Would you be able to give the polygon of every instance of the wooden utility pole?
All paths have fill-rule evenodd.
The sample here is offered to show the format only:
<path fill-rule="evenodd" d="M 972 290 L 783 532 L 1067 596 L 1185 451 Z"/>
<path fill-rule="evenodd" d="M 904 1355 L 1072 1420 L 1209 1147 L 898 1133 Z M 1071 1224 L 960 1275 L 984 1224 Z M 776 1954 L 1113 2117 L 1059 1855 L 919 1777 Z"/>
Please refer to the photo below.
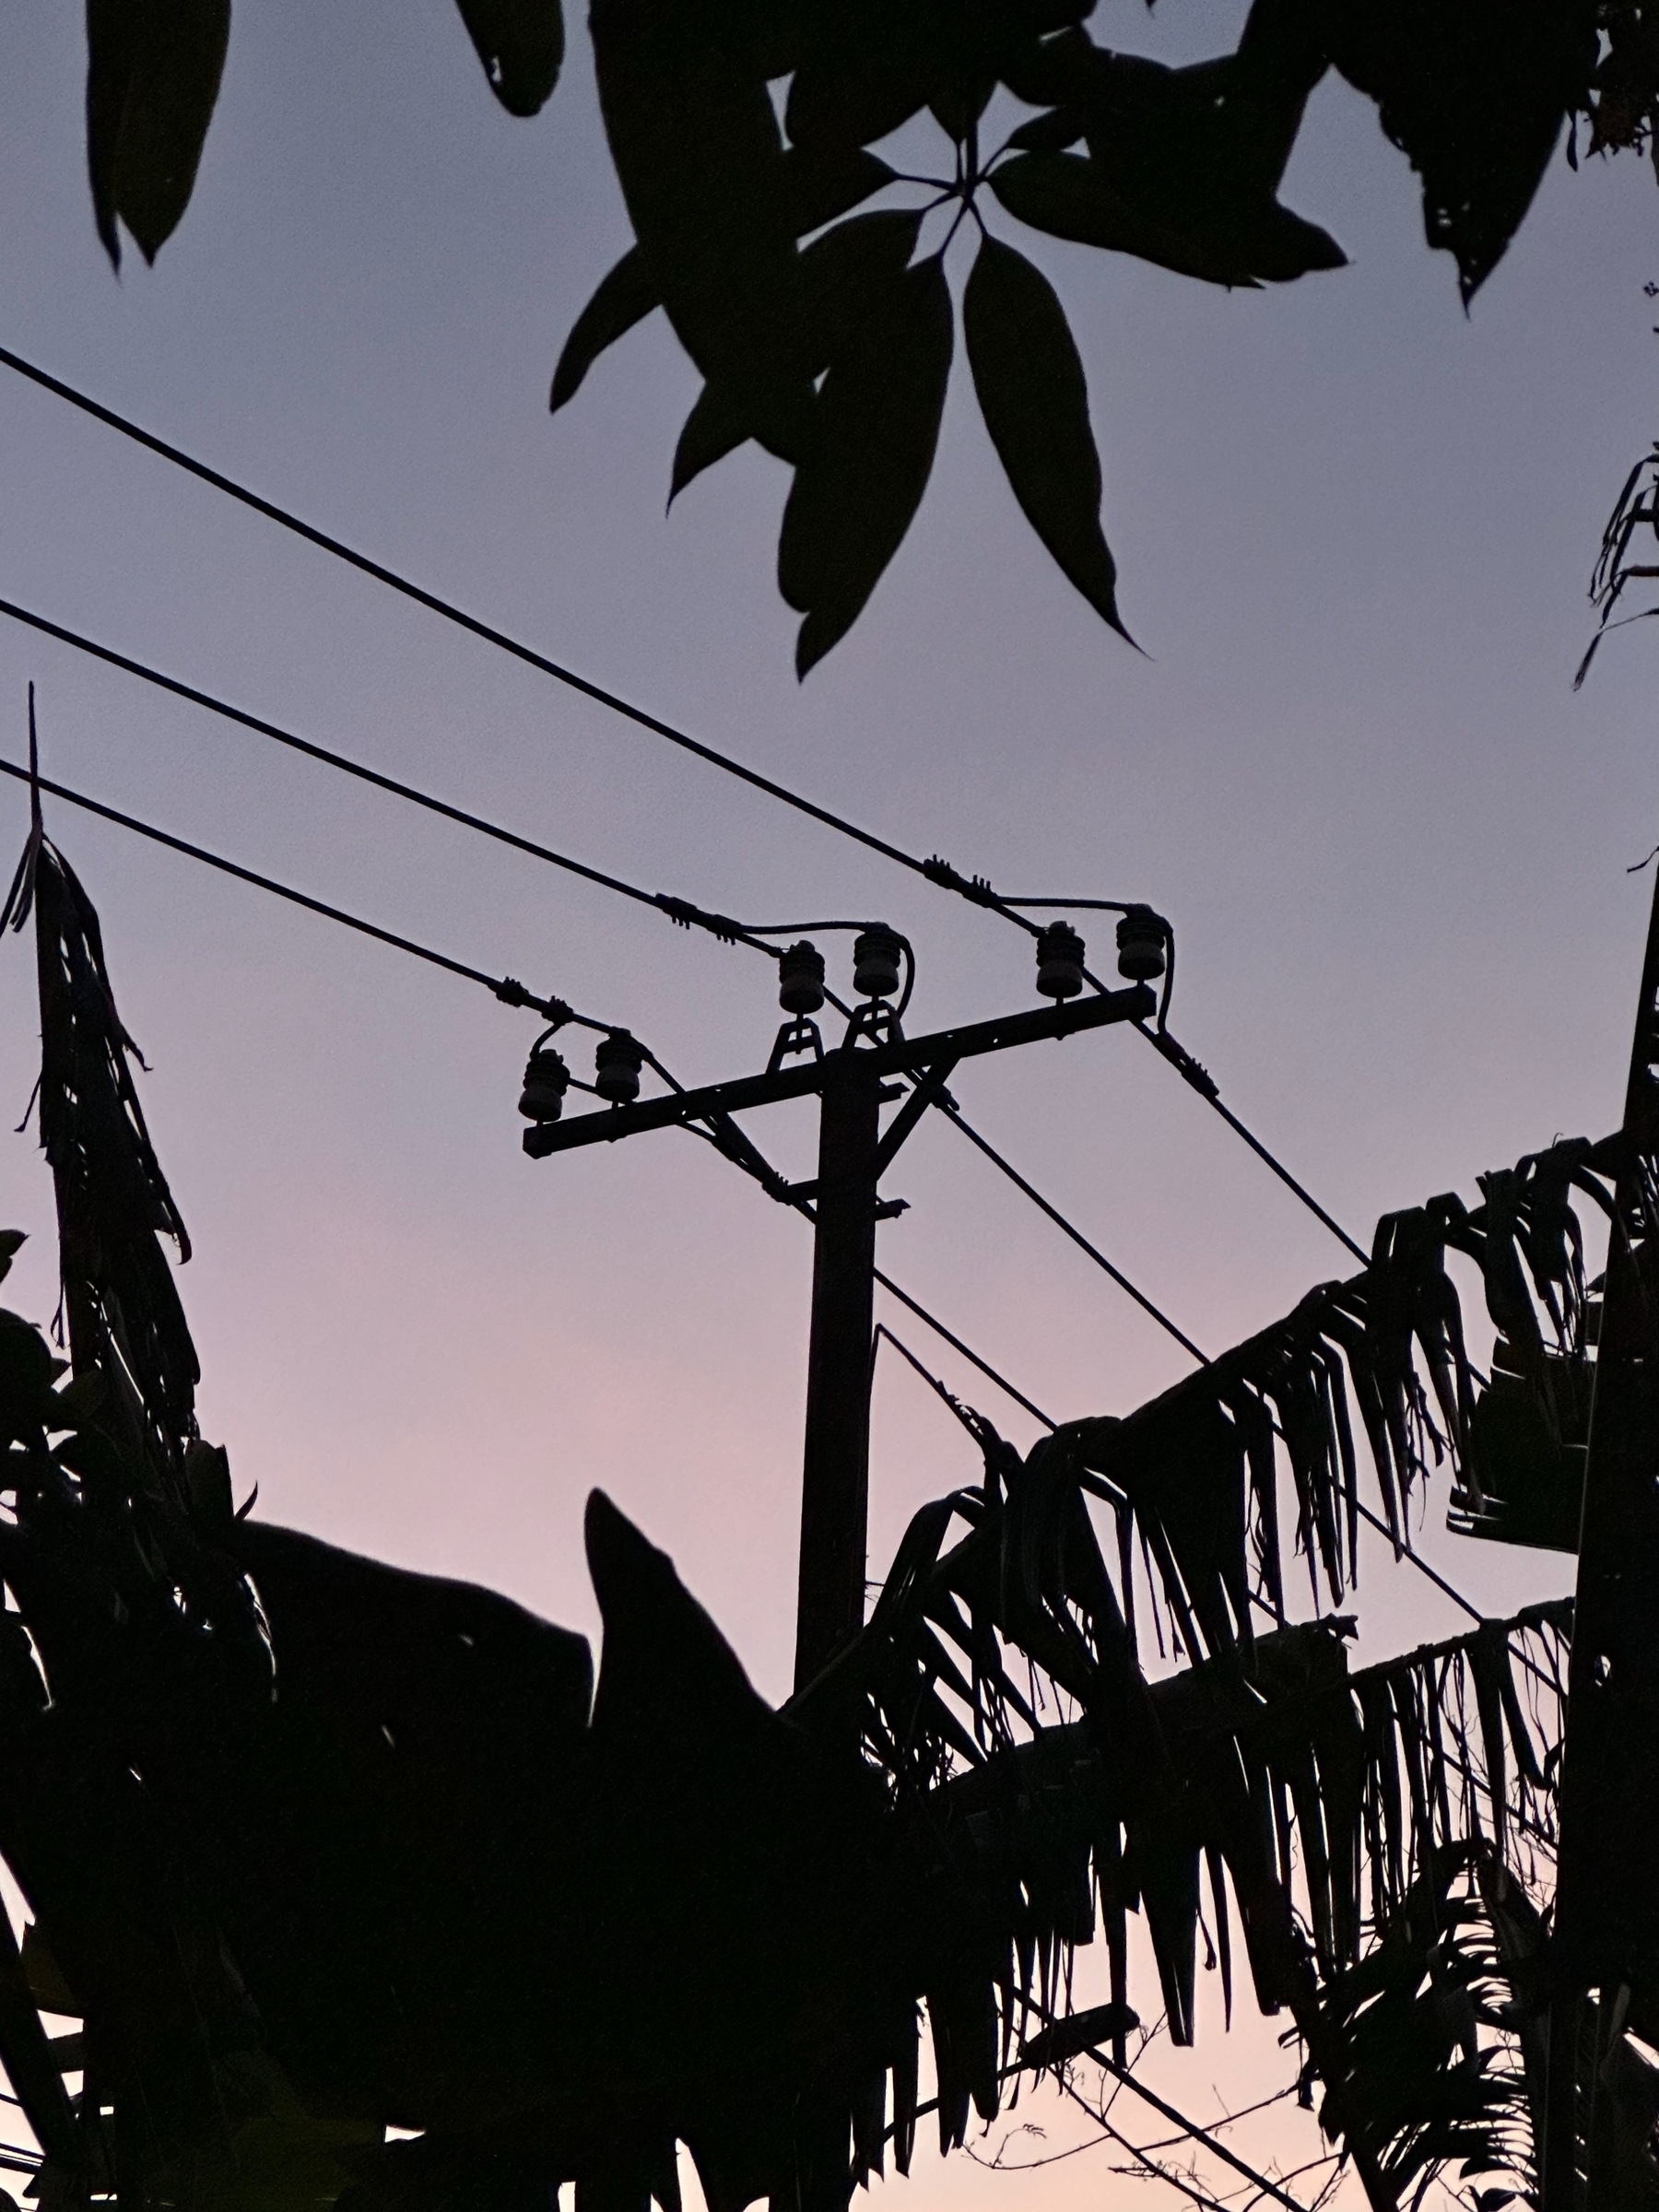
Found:
<path fill-rule="evenodd" d="M 814 1677 L 863 1624 L 867 1530 L 869 1420 L 874 1330 L 874 1278 L 878 1175 L 880 1083 L 867 1069 L 868 1053 L 835 1053 L 821 1095 L 812 1300 L 806 1389 L 794 1681 L 797 1690 Z"/>

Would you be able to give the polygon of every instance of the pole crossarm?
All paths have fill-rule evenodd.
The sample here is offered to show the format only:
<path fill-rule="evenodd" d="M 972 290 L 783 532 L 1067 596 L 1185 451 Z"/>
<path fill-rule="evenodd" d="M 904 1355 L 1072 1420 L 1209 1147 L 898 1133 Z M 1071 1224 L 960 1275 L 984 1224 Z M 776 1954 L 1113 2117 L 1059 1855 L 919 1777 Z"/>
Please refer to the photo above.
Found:
<path fill-rule="evenodd" d="M 534 1159 L 652 1130 L 705 1121 L 782 1100 L 821 1092 L 846 1047 L 818 1061 L 598 1112 L 525 1129 L 523 1149 Z M 855 1051 L 861 1070 L 874 1079 L 924 1072 L 935 1065 L 1049 1039 L 1059 1039 L 1101 1027 L 1141 1020 L 1156 1010 L 1155 995 L 1144 983 L 1051 1007 L 1034 1008 L 912 1040 L 901 1039 Z"/>

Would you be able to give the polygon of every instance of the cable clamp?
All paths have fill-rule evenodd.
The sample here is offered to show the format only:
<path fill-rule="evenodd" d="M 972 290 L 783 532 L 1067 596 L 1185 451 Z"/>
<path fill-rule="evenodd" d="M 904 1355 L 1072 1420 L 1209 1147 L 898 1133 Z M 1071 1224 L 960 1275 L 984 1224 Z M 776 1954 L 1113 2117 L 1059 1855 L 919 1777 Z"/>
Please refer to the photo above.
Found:
<path fill-rule="evenodd" d="M 735 945 L 745 934 L 741 924 L 730 917 L 702 910 L 690 901 L 667 894 L 655 894 L 653 901 L 676 925 L 688 930 L 695 926 L 707 930 L 722 942 Z"/>
<path fill-rule="evenodd" d="M 988 878 L 977 876 L 966 878 L 947 860 L 934 854 L 922 863 L 922 871 L 926 878 L 936 885 L 951 889 L 980 906 L 994 908 L 1001 904 Z"/>
<path fill-rule="evenodd" d="M 1206 1068 L 1166 1031 L 1149 1030 L 1145 1031 L 1159 1051 L 1199 1094 L 1211 1101 L 1219 1100 L 1219 1088 Z"/>
<path fill-rule="evenodd" d="M 527 1008 L 537 1012 L 555 1029 L 564 1026 L 573 1018 L 573 1008 L 559 998 L 541 998 L 531 993 L 515 979 L 507 977 L 490 986 L 497 999 L 509 1006 Z"/>

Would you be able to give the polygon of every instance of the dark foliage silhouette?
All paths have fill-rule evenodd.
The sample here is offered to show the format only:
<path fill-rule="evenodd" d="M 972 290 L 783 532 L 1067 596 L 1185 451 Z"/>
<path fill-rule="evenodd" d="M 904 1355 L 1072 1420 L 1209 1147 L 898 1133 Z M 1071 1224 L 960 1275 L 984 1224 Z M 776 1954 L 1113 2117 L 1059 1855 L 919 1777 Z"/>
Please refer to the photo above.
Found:
<path fill-rule="evenodd" d="M 928 2035 L 941 2145 L 996 2111 L 1010 2072 L 1066 2069 L 1091 2046 L 1123 2061 L 1138 2006 L 1191 2040 L 1202 1900 L 1230 2014 L 1241 1971 L 1261 2010 L 1288 2017 L 1322 2121 L 1378 2206 L 1404 2203 L 1444 2167 L 1530 2190 L 1540 2125 L 1568 1598 L 1358 1672 L 1346 1660 L 1359 1481 L 1375 1480 L 1400 1535 L 1439 1467 L 1459 1515 L 1509 1540 L 1560 1542 L 1599 1312 L 1573 1205 L 1653 1170 L 1648 1133 L 1558 1145 L 1454 1197 L 1383 1219 L 1371 1264 L 1127 1418 L 1070 1423 L 1022 1457 L 968 1408 L 983 1478 L 922 1510 L 900 1545 L 865 1631 L 780 1712 L 770 1709 L 666 1559 L 595 1492 L 586 1538 L 605 1631 L 596 1688 L 585 1643 L 485 1590 L 384 1567 L 234 1509 L 227 1460 L 195 1432 L 194 1357 L 158 1239 L 182 1232 L 143 1127 L 91 905 L 37 827 L 11 904 L 37 927 L 44 1049 L 41 1124 L 57 1182 L 73 1376 L 26 1322 L 0 1316 L 0 1843 L 33 1919 L 21 1956 L 0 1936 L 0 2053 L 46 2154 L 46 2194 L 266 2212 L 341 2202 L 356 2212 L 526 2205 L 572 2179 L 582 2206 L 676 2212 L 676 2145 L 688 2146 L 713 2211 L 841 2212 L 860 2178 L 911 2162 Z M 1653 1993 L 1638 1984 L 1601 2056 L 1601 2156 L 1624 2176 L 1609 2206 L 1652 2201 L 1643 2107 Z M 1477 1264 L 1501 1353 L 1488 1382 L 1468 1362 L 1448 1249 Z M 68 2099 L 37 2006 L 77 2014 L 84 2092 Z M 1071 1954 L 1101 1937 L 1112 2002 L 1071 2015 Z M 1129 1914 L 1151 1936 L 1157 1987 L 1130 1987 Z M 1289 1618 L 1300 1559 L 1313 1616 Z"/>
<path fill-rule="evenodd" d="M 1050 282 L 995 229 L 1010 223 L 1228 287 L 1257 288 L 1344 266 L 1341 246 L 1277 195 L 1312 93 L 1331 70 L 1375 104 L 1381 126 L 1418 172 L 1428 242 L 1452 254 L 1465 303 L 1493 271 L 1523 221 L 1565 128 L 1571 155 L 1653 148 L 1659 56 L 1651 0 L 1253 0 L 1235 51 L 1182 68 L 1107 48 L 1089 34 L 1090 0 L 593 0 L 589 27 L 607 144 L 636 241 L 575 321 L 552 381 L 552 407 L 569 403 L 603 351 L 659 308 L 705 382 L 674 454 L 672 491 L 752 439 L 791 470 L 778 558 L 782 595 L 803 616 L 796 662 L 803 675 L 853 624 L 905 535 L 928 482 L 953 350 L 945 256 L 960 230 L 978 239 L 962 303 L 972 385 L 1017 501 L 1064 573 L 1107 623 L 1123 630 L 1083 368 Z M 151 260 L 184 213 L 213 112 L 230 26 L 229 0 L 89 0 L 87 147 L 98 230 L 114 259 L 125 230 Z M 516 117 L 535 114 L 554 91 L 565 48 L 560 0 L 460 0 L 463 20 L 500 103 Z"/>

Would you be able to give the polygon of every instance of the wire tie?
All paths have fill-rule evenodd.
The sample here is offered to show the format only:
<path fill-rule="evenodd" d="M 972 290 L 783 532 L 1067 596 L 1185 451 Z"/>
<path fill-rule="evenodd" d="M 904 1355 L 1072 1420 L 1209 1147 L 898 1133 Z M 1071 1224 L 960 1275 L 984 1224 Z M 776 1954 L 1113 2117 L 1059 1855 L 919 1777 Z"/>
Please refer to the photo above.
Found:
<path fill-rule="evenodd" d="M 573 1008 L 559 998 L 543 999 L 532 994 L 515 979 L 507 976 L 492 985 L 493 994 L 502 1003 L 510 1006 L 528 1008 L 537 1012 L 555 1028 L 562 1027 L 573 1018 Z"/>
<path fill-rule="evenodd" d="M 922 873 L 933 883 L 950 889 L 983 907 L 994 908 L 1000 904 L 988 878 L 982 877 L 964 877 L 947 860 L 934 854 L 922 863 Z"/>
<path fill-rule="evenodd" d="M 722 942 L 735 944 L 743 934 L 742 925 L 730 917 L 708 912 L 685 900 L 667 894 L 656 894 L 653 900 L 676 925 L 688 929 L 697 926 L 709 931 Z"/>
<path fill-rule="evenodd" d="M 1201 1064 L 1165 1031 L 1146 1031 L 1155 1046 L 1194 1088 L 1207 1100 L 1215 1100 L 1219 1099 L 1218 1086 Z"/>

